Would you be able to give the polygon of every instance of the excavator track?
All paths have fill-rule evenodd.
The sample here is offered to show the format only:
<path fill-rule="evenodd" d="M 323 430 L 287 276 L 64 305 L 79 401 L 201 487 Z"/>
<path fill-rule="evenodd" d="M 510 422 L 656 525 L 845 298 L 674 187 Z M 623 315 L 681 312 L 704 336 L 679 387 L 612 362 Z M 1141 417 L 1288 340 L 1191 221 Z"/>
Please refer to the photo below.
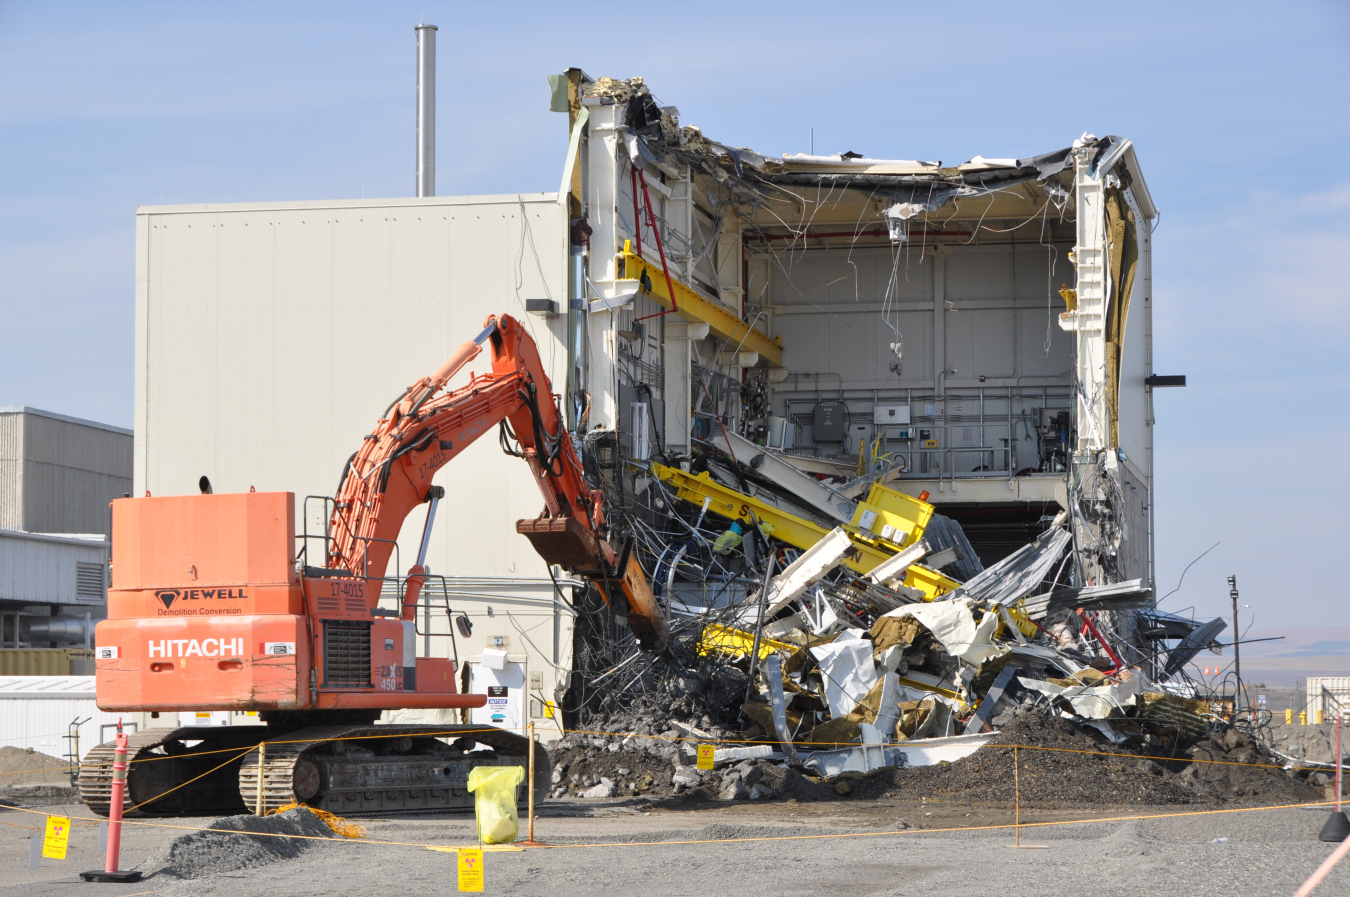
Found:
<path fill-rule="evenodd" d="M 175 729 L 153 729 L 128 736 L 128 773 L 124 815 L 128 817 L 166 817 L 234 814 L 244 812 L 237 785 L 240 755 L 266 735 L 265 726 L 232 727 L 187 727 Z M 109 811 L 115 742 L 111 741 L 92 749 L 82 762 L 77 785 L 82 799 L 93 812 L 107 817 Z"/>
<path fill-rule="evenodd" d="M 412 815 L 471 809 L 474 801 L 466 786 L 469 771 L 476 766 L 528 766 L 528 738 L 507 731 L 471 725 L 409 726 L 358 724 L 339 724 L 308 727 L 267 737 L 262 795 L 264 813 L 295 802 L 347 816 Z M 258 811 L 258 750 L 251 750 L 268 736 L 266 726 L 154 729 L 128 737 L 128 779 L 124 815 L 130 818 L 228 815 Z M 78 786 L 82 799 L 97 815 L 108 816 L 115 742 L 94 747 L 81 764 Z M 536 802 L 546 798 L 552 770 L 546 749 L 536 744 Z M 518 792 L 523 806 L 528 794 L 523 788 Z"/>
<path fill-rule="evenodd" d="M 528 766 L 528 738 L 506 731 L 470 725 L 412 726 L 384 725 L 326 725 L 305 728 L 267 739 L 260 792 L 258 751 L 247 754 L 238 773 L 238 791 L 248 811 L 257 812 L 260 800 L 264 814 L 294 802 L 343 816 L 412 815 L 470 809 L 475 798 L 466 789 L 470 769 L 480 766 Z M 551 765 L 544 747 L 535 745 L 536 801 L 546 798 L 551 779 Z M 527 791 L 519 789 L 521 804 L 527 799 Z"/>

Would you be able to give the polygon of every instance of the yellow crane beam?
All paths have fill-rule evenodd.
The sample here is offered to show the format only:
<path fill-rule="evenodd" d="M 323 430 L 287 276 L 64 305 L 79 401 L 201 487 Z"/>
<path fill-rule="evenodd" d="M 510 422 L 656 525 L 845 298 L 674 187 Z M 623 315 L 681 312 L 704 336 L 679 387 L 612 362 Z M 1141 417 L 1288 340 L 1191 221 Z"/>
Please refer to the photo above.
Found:
<path fill-rule="evenodd" d="M 772 366 L 781 367 L 782 348 L 781 339 L 772 338 L 743 321 L 735 314 L 712 301 L 672 276 L 671 278 L 679 313 L 688 320 L 708 324 L 712 332 L 727 343 L 729 349 L 756 352 Z M 624 251 L 619 254 L 617 268 L 620 279 L 642 281 L 648 295 L 662 307 L 669 309 L 673 308 L 664 272 L 659 265 L 654 265 L 631 251 L 630 241 L 625 241 Z"/>
<path fill-rule="evenodd" d="M 694 475 L 653 462 L 650 473 L 659 480 L 673 487 L 678 498 L 700 507 L 708 499 L 708 510 L 726 519 L 749 522 L 752 514 L 761 522 L 773 526 L 772 536 L 802 550 L 812 547 L 830 532 L 826 528 L 715 482 L 707 472 Z M 878 547 L 859 532 L 855 526 L 842 525 L 854 549 L 845 556 L 843 563 L 859 573 L 867 573 L 894 554 L 891 550 Z M 961 584 L 936 571 L 916 563 L 909 566 L 904 582 L 904 586 L 921 591 L 924 600 L 930 601 L 957 588 Z"/>
<path fill-rule="evenodd" d="M 654 463 L 650 466 L 652 475 L 673 487 L 679 499 L 701 506 L 706 498 L 710 500 L 708 510 L 726 519 L 749 522 L 752 513 L 761 522 L 773 526 L 772 536 L 803 551 L 813 546 L 830 531 L 826 528 L 780 509 L 772 505 L 714 482 L 707 472 L 695 475 Z M 844 563 L 859 573 L 867 573 L 892 555 L 859 540 L 851 531 L 850 537 L 854 550 L 845 556 Z"/>

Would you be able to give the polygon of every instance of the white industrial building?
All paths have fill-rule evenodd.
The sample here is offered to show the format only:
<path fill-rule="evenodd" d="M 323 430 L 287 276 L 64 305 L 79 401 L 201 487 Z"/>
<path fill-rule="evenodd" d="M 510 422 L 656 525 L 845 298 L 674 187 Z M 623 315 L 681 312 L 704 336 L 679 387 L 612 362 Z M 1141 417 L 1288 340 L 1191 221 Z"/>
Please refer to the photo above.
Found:
<path fill-rule="evenodd" d="M 492 314 L 509 313 L 528 323 L 572 426 L 580 433 L 612 432 L 629 459 L 680 454 L 731 430 L 813 472 L 842 475 L 883 464 L 891 486 L 927 498 L 963 526 L 978 553 L 993 561 L 1034 538 L 1060 509 L 1073 515 L 1080 584 L 1153 579 L 1153 506 L 1151 225 L 1157 214 L 1130 140 L 1085 136 L 1045 155 L 946 163 L 840 156 L 768 156 L 710 141 L 635 81 L 592 80 L 575 69 L 553 79 L 555 111 L 567 113 L 571 139 L 558 194 L 141 207 L 137 214 L 134 493 L 187 494 L 207 475 L 217 491 L 292 491 L 297 496 L 297 532 L 323 532 L 322 506 L 304 497 L 332 495 L 345 462 L 393 398 L 439 365 Z M 431 571 L 450 577 L 448 592 L 422 609 L 420 650 L 476 664 L 485 648 L 502 648 L 530 696 L 528 717 L 549 728 L 571 666 L 573 618 L 515 520 L 537 515 L 542 502 L 528 469 L 489 434 L 437 475 L 446 492 L 427 557 Z M 422 520 L 411 518 L 401 537 L 401 573 L 415 558 Z M 451 640 L 451 615 L 473 619 L 473 636 Z"/>
<path fill-rule="evenodd" d="M 144 713 L 128 714 L 111 713 L 99 710 L 96 704 L 95 677 L 91 674 L 55 676 L 0 676 L 0 745 L 33 750 L 52 756 L 67 758 L 77 756 L 82 759 L 93 748 L 114 738 L 119 720 L 125 732 L 132 733 L 159 723 Z"/>

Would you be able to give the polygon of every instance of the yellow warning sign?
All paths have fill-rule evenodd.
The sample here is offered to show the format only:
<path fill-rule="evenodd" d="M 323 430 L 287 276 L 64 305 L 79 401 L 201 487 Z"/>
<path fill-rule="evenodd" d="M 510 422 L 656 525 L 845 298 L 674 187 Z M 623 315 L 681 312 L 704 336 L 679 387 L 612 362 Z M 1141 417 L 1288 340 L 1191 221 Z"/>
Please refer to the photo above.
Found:
<path fill-rule="evenodd" d="M 66 858 L 71 821 L 68 817 L 48 816 L 46 825 L 42 855 L 45 858 L 62 860 Z"/>
<path fill-rule="evenodd" d="M 701 744 L 697 746 L 697 761 L 696 768 L 700 770 L 712 770 L 714 767 L 714 746 L 710 744 Z"/>
<path fill-rule="evenodd" d="M 483 863 L 483 850 L 474 848 L 465 848 L 457 850 L 458 882 L 458 891 L 463 892 L 483 892 L 485 881 Z"/>

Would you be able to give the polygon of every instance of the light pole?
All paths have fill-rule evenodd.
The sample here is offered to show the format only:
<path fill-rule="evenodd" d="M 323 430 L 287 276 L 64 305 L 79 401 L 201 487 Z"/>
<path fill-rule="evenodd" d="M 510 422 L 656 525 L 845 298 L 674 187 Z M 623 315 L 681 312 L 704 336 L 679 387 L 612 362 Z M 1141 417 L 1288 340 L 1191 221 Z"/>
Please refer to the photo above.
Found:
<path fill-rule="evenodd" d="M 1236 583 L 1236 575 L 1229 575 L 1228 580 L 1230 587 L 1230 595 L 1233 604 L 1234 652 L 1234 664 L 1236 683 L 1234 706 L 1234 716 L 1236 717 L 1238 710 L 1238 705 L 1241 693 L 1240 652 L 1240 630 L 1238 624 L 1238 607 L 1239 593 Z"/>

